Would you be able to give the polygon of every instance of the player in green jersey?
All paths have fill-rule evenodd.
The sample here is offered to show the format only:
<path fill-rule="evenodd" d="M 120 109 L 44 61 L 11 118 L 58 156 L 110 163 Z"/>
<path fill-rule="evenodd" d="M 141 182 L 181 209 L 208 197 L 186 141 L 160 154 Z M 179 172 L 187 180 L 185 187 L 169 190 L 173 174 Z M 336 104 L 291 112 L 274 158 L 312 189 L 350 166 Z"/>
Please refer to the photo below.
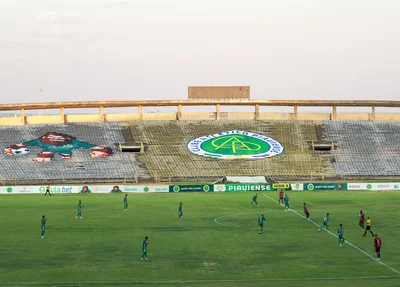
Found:
<path fill-rule="evenodd" d="M 45 238 L 45 226 L 47 219 L 44 214 L 43 216 L 42 214 L 41 225 L 41 238 Z"/>
<path fill-rule="evenodd" d="M 128 195 L 126 194 L 125 193 L 124 199 L 123 203 L 124 201 L 124 211 L 128 211 L 128 197 L 127 199 Z"/>
<path fill-rule="evenodd" d="M 183 216 L 182 207 L 182 202 L 180 202 L 178 209 L 178 220 L 181 220 L 182 214 Z"/>
<path fill-rule="evenodd" d="M 286 211 L 290 210 L 289 199 L 288 195 L 286 194 L 285 193 L 284 202 L 284 207 L 285 211 Z"/>
<path fill-rule="evenodd" d="M 77 220 L 79 216 L 80 219 L 83 219 L 82 214 L 82 206 L 83 208 L 81 201 L 82 200 L 79 200 L 78 205 L 78 212 L 76 218 Z"/>
<path fill-rule="evenodd" d="M 345 238 L 343 237 L 344 231 L 344 229 L 341 223 L 340 226 L 337 231 L 338 235 L 339 246 L 342 247 L 343 243 L 345 242 Z"/>
<path fill-rule="evenodd" d="M 328 223 L 329 221 L 329 213 L 327 213 L 323 220 L 321 227 L 320 225 L 319 231 L 322 230 L 322 229 L 324 226 L 326 231 L 329 227 Z"/>
<path fill-rule="evenodd" d="M 263 234 L 264 221 L 266 220 L 263 214 L 263 213 L 259 216 L 258 221 L 258 223 L 260 227 L 259 234 Z"/>
<path fill-rule="evenodd" d="M 147 236 L 146 236 L 142 242 L 142 258 L 141 256 L 140 260 L 148 260 L 147 253 L 147 247 L 150 241 Z"/>
<path fill-rule="evenodd" d="M 253 203 L 256 203 L 257 207 L 259 207 L 257 200 L 258 194 L 255 194 L 252 199 L 252 201 L 250 205 L 250 207 L 252 207 Z"/>

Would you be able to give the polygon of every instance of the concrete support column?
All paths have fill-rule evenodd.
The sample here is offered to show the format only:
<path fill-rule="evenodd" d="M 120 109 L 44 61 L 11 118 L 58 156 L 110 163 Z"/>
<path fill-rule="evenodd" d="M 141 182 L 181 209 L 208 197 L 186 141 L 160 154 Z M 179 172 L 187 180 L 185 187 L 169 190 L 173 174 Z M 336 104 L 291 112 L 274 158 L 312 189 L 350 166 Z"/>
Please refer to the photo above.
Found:
<path fill-rule="evenodd" d="M 255 120 L 259 120 L 259 112 L 260 108 L 259 104 L 256 104 L 255 107 Z"/>
<path fill-rule="evenodd" d="M 100 121 L 105 121 L 104 111 L 104 107 L 102 106 L 99 107 Z"/>
<path fill-rule="evenodd" d="M 61 123 L 65 123 L 65 111 L 64 107 L 61 107 L 60 110 L 60 117 Z"/>
<path fill-rule="evenodd" d="M 25 110 L 23 109 L 21 109 L 20 112 L 21 124 L 24 125 L 26 124 L 25 114 Z"/>
<path fill-rule="evenodd" d="M 373 104 L 372 109 L 371 120 L 375 120 L 376 118 L 376 110 L 374 105 Z"/>
<path fill-rule="evenodd" d="M 141 105 L 138 106 L 139 120 L 142 120 L 143 116 L 143 106 Z"/>
<path fill-rule="evenodd" d="M 332 107 L 332 120 L 337 120 L 337 107 L 338 106 L 334 105 Z"/>
<path fill-rule="evenodd" d="M 178 105 L 177 119 L 180 120 L 181 120 L 182 116 L 182 105 Z"/>
<path fill-rule="evenodd" d="M 294 105 L 294 119 L 297 119 L 298 115 L 298 105 Z"/>
<path fill-rule="evenodd" d="M 220 118 L 220 104 L 217 104 L 216 107 L 216 119 L 219 120 Z"/>

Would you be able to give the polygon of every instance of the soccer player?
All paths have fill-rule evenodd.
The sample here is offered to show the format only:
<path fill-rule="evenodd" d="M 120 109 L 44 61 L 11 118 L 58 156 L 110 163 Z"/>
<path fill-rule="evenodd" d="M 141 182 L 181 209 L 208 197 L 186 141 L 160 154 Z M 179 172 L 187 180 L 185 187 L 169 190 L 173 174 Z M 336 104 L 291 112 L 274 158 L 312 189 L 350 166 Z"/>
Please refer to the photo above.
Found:
<path fill-rule="evenodd" d="M 127 199 L 128 195 L 129 194 L 125 194 L 124 199 L 123 203 L 124 201 L 124 211 L 128 211 L 128 197 Z"/>
<path fill-rule="evenodd" d="M 360 226 L 362 231 L 364 231 L 364 218 L 365 220 L 364 213 L 361 211 L 363 210 L 360 210 L 359 219 L 359 226 Z"/>
<path fill-rule="evenodd" d="M 141 256 L 140 260 L 148 260 L 147 253 L 147 247 L 150 241 L 147 236 L 146 236 L 142 242 L 142 258 Z"/>
<path fill-rule="evenodd" d="M 279 193 L 279 197 L 278 204 L 282 203 L 283 205 L 284 193 L 282 189 L 281 189 Z"/>
<path fill-rule="evenodd" d="M 375 252 L 377 253 L 377 260 L 380 260 L 380 251 L 382 244 L 380 237 L 379 238 L 377 234 L 375 234 L 374 245 Z"/>
<path fill-rule="evenodd" d="M 79 200 L 78 205 L 78 212 L 76 218 L 77 220 L 79 216 L 81 220 L 82 218 L 83 220 L 82 213 L 82 207 L 83 207 L 81 203 L 81 200 Z"/>
<path fill-rule="evenodd" d="M 266 220 L 263 214 L 263 212 L 259 217 L 258 219 L 258 223 L 260 227 L 259 234 L 263 234 L 263 228 L 265 219 Z"/>
<path fill-rule="evenodd" d="M 255 194 L 252 199 L 252 201 L 250 205 L 250 207 L 252 207 L 253 203 L 256 203 L 257 207 L 259 207 L 257 200 L 258 194 Z"/>
<path fill-rule="evenodd" d="M 309 212 L 307 207 L 306 204 L 307 203 L 303 203 L 304 212 L 306 216 L 306 220 L 309 220 L 310 212 Z"/>
<path fill-rule="evenodd" d="M 329 227 L 328 223 L 329 221 L 329 213 L 327 213 L 323 220 L 322 224 L 319 229 L 320 232 L 324 226 L 326 231 Z"/>
<path fill-rule="evenodd" d="M 343 237 L 344 229 L 342 224 L 340 224 L 340 226 L 337 231 L 338 235 L 339 245 L 341 248 L 344 242 L 345 242 L 345 238 Z"/>
<path fill-rule="evenodd" d="M 48 193 L 51 197 L 50 189 L 50 186 L 48 185 L 47 184 L 46 189 L 45 195 L 46 197 Z"/>
<path fill-rule="evenodd" d="M 290 210 L 289 199 L 288 195 L 286 194 L 285 193 L 284 202 L 284 207 L 285 211 L 286 211 Z"/>
<path fill-rule="evenodd" d="M 43 216 L 42 214 L 41 225 L 41 238 L 45 238 L 45 226 L 47 219 L 44 214 Z"/>
<path fill-rule="evenodd" d="M 373 237 L 374 235 L 374 234 L 371 228 L 371 221 L 370 217 L 367 217 L 366 224 L 366 228 L 364 232 L 364 235 L 362 236 L 366 236 L 366 235 L 368 231 L 370 232 Z"/>
<path fill-rule="evenodd" d="M 178 220 L 181 220 L 182 214 L 183 216 L 182 207 L 182 202 L 180 202 L 178 209 Z"/>

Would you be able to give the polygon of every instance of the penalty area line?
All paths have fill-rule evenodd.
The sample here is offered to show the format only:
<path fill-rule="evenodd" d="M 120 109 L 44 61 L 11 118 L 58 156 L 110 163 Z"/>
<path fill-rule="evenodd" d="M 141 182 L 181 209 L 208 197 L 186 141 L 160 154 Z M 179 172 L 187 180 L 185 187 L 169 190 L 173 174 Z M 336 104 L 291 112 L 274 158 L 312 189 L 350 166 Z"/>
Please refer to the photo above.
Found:
<path fill-rule="evenodd" d="M 372 256 L 366 252 L 350 242 L 346 240 L 345 243 L 349 245 L 360 252 L 367 256 L 371 259 L 386 267 L 394 272 L 398 274 L 400 274 L 400 271 L 397 270 L 379 260 L 380 261 L 377 260 Z M 296 211 L 292 209 L 289 209 L 289 211 L 290 211 L 302 218 L 306 219 L 307 218 Z M 274 202 L 278 203 L 282 206 L 284 205 L 282 204 L 281 204 L 277 201 L 269 196 L 265 194 L 262 194 Z M 337 235 L 328 230 L 324 231 L 327 232 L 331 235 L 337 238 Z M 320 227 L 317 223 L 310 219 L 308 221 L 317 226 Z"/>
<path fill-rule="evenodd" d="M 389 279 L 400 278 L 400 276 L 394 276 L 375 276 L 353 277 L 349 277 L 319 278 L 315 277 L 307 278 L 271 278 L 242 280 L 238 279 L 228 279 L 192 280 L 185 280 L 145 281 L 103 281 L 81 282 L 0 282 L 1 286 L 14 285 L 56 285 L 93 285 L 126 284 L 181 284 L 216 283 L 227 283 L 231 282 L 233 283 L 244 282 L 242 283 L 251 282 L 264 282 L 297 281 L 302 282 L 309 281 L 335 281 L 358 280 L 385 279 Z"/>

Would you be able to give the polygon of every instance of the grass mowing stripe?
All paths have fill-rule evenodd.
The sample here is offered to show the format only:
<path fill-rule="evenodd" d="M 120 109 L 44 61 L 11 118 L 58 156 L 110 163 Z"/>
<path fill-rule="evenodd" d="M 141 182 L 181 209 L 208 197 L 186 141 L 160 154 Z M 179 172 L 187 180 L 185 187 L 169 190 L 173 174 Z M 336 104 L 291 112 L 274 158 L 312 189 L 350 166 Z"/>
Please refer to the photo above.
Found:
<path fill-rule="evenodd" d="M 360 252 L 364 254 L 376 262 L 377 262 L 386 267 L 394 272 L 398 274 L 400 274 L 400 271 L 397 270 L 386 264 L 381 261 L 376 260 L 374 257 L 367 253 L 363 250 L 346 240 L 345 243 L 346 243 Z M 288 209 L 297 215 L 305 219 L 306 217 L 302 215 L 296 211 L 292 209 Z M 265 194 L 262 194 L 271 200 L 277 203 L 279 203 L 279 202 L 269 196 Z M 310 219 L 308 221 L 319 227 L 320 227 L 318 224 Z M 328 233 L 335 237 L 337 237 L 337 235 L 336 235 L 330 231 L 326 230 Z M 279 205 L 283 206 L 285 205 L 281 204 Z"/>
<path fill-rule="evenodd" d="M 320 280 L 329 281 L 361 280 L 382 279 L 400 278 L 400 276 L 394 276 L 383 276 L 351 277 L 315 278 L 316 277 L 308 278 L 270 278 L 260 279 L 238 280 L 232 279 L 220 280 L 216 279 L 204 280 L 176 280 L 154 281 L 110 281 L 76 282 L 3 282 L 0 284 L 5 285 L 55 285 L 53 284 L 62 285 L 87 285 L 122 284 L 169 284 L 210 283 L 230 283 L 228 282 L 236 283 L 241 282 L 245 283 L 252 282 L 270 282 L 277 281 L 275 282 L 284 281 L 322 281 Z"/>
<path fill-rule="evenodd" d="M 214 220 L 215 223 L 222 226 L 235 228 L 246 229 L 258 230 L 259 229 L 257 226 L 255 227 L 246 226 L 232 225 L 219 222 L 219 219 L 226 218 L 224 217 L 229 217 L 238 215 L 249 214 L 260 214 L 257 212 L 250 212 L 246 213 L 237 213 L 224 215 L 216 217 Z M 309 232 L 310 230 L 309 228 L 297 229 L 280 229 L 264 228 L 263 230 L 269 231 L 273 231 L 292 232 Z"/>

